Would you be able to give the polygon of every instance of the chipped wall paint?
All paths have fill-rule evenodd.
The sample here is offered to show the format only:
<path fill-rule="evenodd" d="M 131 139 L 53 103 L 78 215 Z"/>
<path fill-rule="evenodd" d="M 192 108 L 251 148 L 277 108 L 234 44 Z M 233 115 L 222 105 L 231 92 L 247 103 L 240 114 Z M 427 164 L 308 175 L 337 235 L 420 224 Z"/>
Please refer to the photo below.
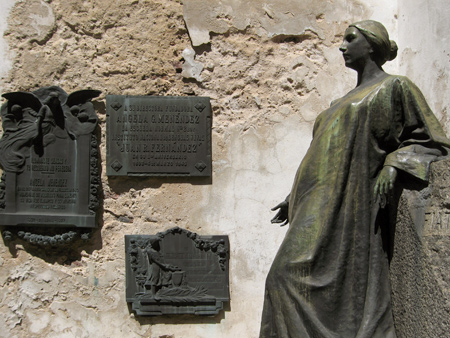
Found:
<path fill-rule="evenodd" d="M 10 54 L 8 44 L 3 36 L 7 28 L 7 19 L 11 9 L 15 5 L 16 0 L 5 0 L 0 3 L 0 78 L 4 77 L 10 69 L 12 65 L 12 57 Z M 0 79 L 0 92 L 2 92 L 2 82 Z"/>
<path fill-rule="evenodd" d="M 325 33 L 318 23 L 325 17 L 331 21 L 343 21 L 362 16 L 367 12 L 364 5 L 357 0 L 340 1 L 335 2 L 308 0 L 299 1 L 263 0 L 255 0 L 248 2 L 239 2 L 231 0 L 212 0 L 208 2 L 209 9 L 205 10 L 205 1 L 197 0 L 186 0 L 184 4 L 184 15 L 193 45 L 197 46 L 210 42 L 210 34 L 223 34 L 231 30 L 244 31 L 253 27 L 259 36 L 271 37 L 286 35 L 303 35 L 309 32 L 323 38 Z"/>

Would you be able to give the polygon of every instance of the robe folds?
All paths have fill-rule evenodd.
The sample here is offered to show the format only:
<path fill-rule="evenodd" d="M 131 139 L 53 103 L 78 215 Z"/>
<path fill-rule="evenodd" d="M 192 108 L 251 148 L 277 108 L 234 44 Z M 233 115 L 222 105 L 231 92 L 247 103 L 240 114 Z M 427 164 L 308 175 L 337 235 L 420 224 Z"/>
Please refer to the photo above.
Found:
<path fill-rule="evenodd" d="M 399 176 L 427 181 L 430 162 L 445 154 L 450 144 L 439 123 L 431 111 L 419 89 L 406 77 L 387 75 L 380 80 L 356 88 L 340 99 L 333 102 L 329 108 L 320 114 L 315 122 L 311 144 L 297 172 L 289 199 L 289 228 L 271 267 L 267 278 L 260 338 L 396 338 L 392 314 L 389 275 L 389 264 L 382 234 L 388 225 L 382 223 L 377 215 L 380 209 L 380 198 L 373 195 L 375 182 L 381 169 L 386 165 L 396 167 Z"/>

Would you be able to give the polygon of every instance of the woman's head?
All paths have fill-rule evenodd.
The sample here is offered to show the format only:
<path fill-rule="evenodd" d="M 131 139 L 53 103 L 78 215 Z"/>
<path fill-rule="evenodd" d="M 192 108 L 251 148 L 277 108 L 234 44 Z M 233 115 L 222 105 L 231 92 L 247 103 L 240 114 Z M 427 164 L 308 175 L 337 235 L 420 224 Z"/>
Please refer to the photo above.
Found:
<path fill-rule="evenodd" d="M 355 27 L 364 36 L 371 46 L 373 50 L 373 58 L 376 63 L 381 66 L 387 61 L 391 61 L 397 56 L 397 52 L 398 48 L 395 42 L 389 39 L 389 35 L 385 27 L 380 23 L 376 21 L 370 20 L 364 20 L 352 24 L 348 27 Z"/>

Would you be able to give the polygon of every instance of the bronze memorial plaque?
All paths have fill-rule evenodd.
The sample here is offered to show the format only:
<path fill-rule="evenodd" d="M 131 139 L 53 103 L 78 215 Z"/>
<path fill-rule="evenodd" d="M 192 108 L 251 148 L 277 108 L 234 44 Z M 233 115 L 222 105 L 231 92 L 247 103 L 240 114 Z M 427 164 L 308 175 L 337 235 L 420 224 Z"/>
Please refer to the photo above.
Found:
<path fill-rule="evenodd" d="M 11 226 L 96 227 L 96 211 L 98 207 L 99 174 L 98 167 L 98 149 L 95 131 L 98 119 L 90 100 L 101 93 L 95 90 L 84 90 L 75 92 L 69 95 L 60 88 L 54 86 L 39 89 L 31 93 L 21 92 L 8 93 L 3 95 L 8 101 L 1 106 L 3 133 L 0 143 L 0 165 L 3 170 L 0 186 L 0 226 Z"/>
<path fill-rule="evenodd" d="M 108 95 L 106 99 L 107 125 L 107 176 L 211 176 L 211 109 L 209 97 L 173 97 Z"/>
<path fill-rule="evenodd" d="M 176 227 L 154 235 L 125 235 L 126 263 L 126 301 L 132 303 L 132 309 L 139 315 L 189 314 L 204 315 L 214 315 L 224 308 L 224 303 L 229 302 L 229 245 L 228 236 L 200 236 L 187 230 Z"/>

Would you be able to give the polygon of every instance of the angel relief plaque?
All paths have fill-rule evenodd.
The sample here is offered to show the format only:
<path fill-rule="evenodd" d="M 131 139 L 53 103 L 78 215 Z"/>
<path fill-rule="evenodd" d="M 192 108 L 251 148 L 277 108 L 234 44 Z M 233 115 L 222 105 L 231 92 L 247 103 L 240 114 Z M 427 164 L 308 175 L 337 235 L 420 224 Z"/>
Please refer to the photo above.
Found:
<path fill-rule="evenodd" d="M 98 120 L 91 100 L 101 93 L 96 90 L 80 90 L 69 95 L 59 87 L 52 86 L 41 88 L 31 93 L 25 92 L 13 92 L 2 95 L 7 101 L 1 108 L 3 135 L 0 141 L 0 165 L 3 170 L 0 186 L 0 225 L 7 226 L 96 227 L 96 210 L 98 206 L 98 192 L 99 180 L 97 139 L 94 133 Z"/>
<path fill-rule="evenodd" d="M 214 315 L 224 308 L 224 303 L 229 302 L 228 266 L 229 252 L 229 242 L 227 236 L 200 236 L 187 230 L 178 227 L 153 235 L 125 235 L 126 261 L 126 301 L 132 303 L 132 309 L 139 315 L 189 314 L 202 315 Z"/>

